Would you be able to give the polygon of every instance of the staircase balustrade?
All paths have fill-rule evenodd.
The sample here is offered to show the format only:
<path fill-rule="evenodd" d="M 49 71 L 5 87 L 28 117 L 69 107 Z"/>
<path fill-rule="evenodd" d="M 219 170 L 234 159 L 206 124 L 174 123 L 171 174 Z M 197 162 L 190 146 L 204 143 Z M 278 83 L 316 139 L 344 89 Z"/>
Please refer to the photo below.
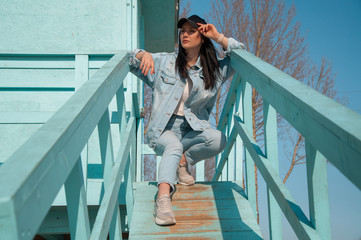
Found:
<path fill-rule="evenodd" d="M 327 175 L 326 164 L 328 160 L 333 164 L 354 184 L 361 190 L 361 175 L 359 171 L 361 167 L 361 116 L 351 110 L 318 92 L 246 51 L 241 49 L 231 52 L 231 63 L 237 74 L 233 78 L 219 123 L 218 129 L 224 131 L 228 136 L 228 142 L 224 152 L 217 159 L 217 166 L 213 181 L 225 180 L 229 177 L 243 172 L 242 164 L 243 158 L 242 148 L 237 141 L 238 136 L 242 139 L 245 150 L 245 175 L 247 196 L 256 214 L 255 164 L 266 183 L 268 191 L 269 229 L 271 239 L 282 239 L 282 227 L 281 210 L 299 239 L 331 239 Z M 278 167 L 277 117 L 277 112 L 285 119 L 301 134 L 305 137 L 308 193 L 310 210 L 310 219 L 307 218 L 279 176 Z M 264 152 L 253 138 L 252 131 L 252 87 L 263 97 L 264 137 Z M 230 155 L 233 149 L 241 153 L 235 157 L 239 167 L 229 171 L 229 165 L 233 164 L 234 155 Z"/>
<path fill-rule="evenodd" d="M 148 148 L 143 146 L 138 97 L 136 91 L 125 96 L 123 82 L 129 72 L 128 53 L 124 51 L 116 54 L 87 81 L 74 94 L 45 124 L 0 167 L 0 236 L 5 239 L 32 239 L 41 225 L 60 189 L 64 184 L 66 197 L 69 227 L 72 239 L 106 239 L 108 235 L 112 239 L 122 239 L 122 219 L 118 203 L 125 199 L 128 227 L 131 227 L 134 198 L 132 182 L 144 180 L 144 175 L 141 154 L 153 154 Z M 242 181 L 245 172 L 245 193 L 254 213 L 257 214 L 255 176 L 255 163 L 267 185 L 267 191 L 271 239 L 282 239 L 281 210 L 296 234 L 301 239 L 331 239 L 326 162 L 330 161 L 353 183 L 361 189 L 361 121 L 361 116 L 321 94 L 246 51 L 241 49 L 231 52 L 231 62 L 236 74 L 233 78 L 218 126 L 226 135 L 228 140 L 226 148 L 217 158 L 217 165 L 213 181 Z M 279 177 L 278 165 L 277 113 L 287 120 L 306 140 L 307 176 L 310 216 L 309 220 Z M 94 223 L 89 220 L 87 197 L 81 156 L 81 152 L 96 127 L 98 131 L 100 151 L 103 173 L 103 180 L 101 202 Z M 264 151 L 252 137 L 252 87 L 263 97 L 264 137 Z M 115 96 L 119 126 L 120 147 L 114 151 L 111 125 L 109 105 Z M 203 164 L 197 175 L 197 179 L 204 180 Z M 243 171 L 243 159 L 246 163 Z"/>
<path fill-rule="evenodd" d="M 1 239 L 32 239 L 46 216 L 61 187 L 65 184 L 65 189 L 69 223 L 69 228 L 72 239 L 106 239 L 108 234 L 113 239 L 122 239 L 121 224 L 119 209 L 119 190 L 122 183 L 125 187 L 128 222 L 130 223 L 133 202 L 132 187 L 135 176 L 136 152 L 136 130 L 140 114 L 139 111 L 137 95 L 131 93 L 131 99 L 125 99 L 123 83 L 126 76 L 129 72 L 128 53 L 124 51 L 116 54 L 95 73 L 45 124 L 0 167 L 0 233 Z M 89 218 L 87 200 L 81 158 L 81 153 L 88 140 L 96 127 L 98 127 L 99 140 L 104 180 L 103 185 L 104 192 L 94 225 L 91 230 Z M 108 106 L 115 95 L 117 102 L 120 137 L 120 147 L 118 151 L 118 155 L 114 158 Z M 126 117 L 126 101 L 131 101 L 130 105 L 134 106 Z"/>

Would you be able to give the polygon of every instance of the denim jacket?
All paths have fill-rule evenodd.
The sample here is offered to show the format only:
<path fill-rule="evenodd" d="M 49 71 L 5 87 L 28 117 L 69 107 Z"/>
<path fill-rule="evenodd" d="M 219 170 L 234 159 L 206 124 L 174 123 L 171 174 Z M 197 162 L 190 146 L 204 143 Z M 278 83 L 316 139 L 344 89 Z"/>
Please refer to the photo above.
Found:
<path fill-rule="evenodd" d="M 154 148 L 157 140 L 164 130 L 180 100 L 187 80 L 182 78 L 175 70 L 175 64 L 178 53 L 158 53 L 152 54 L 154 62 L 155 73 L 151 76 L 150 71 L 144 76 L 140 67 L 141 62 L 135 57 L 137 53 L 145 50 L 137 49 L 130 52 L 130 71 L 147 84 L 152 90 L 152 105 L 151 116 L 147 131 L 146 137 L 149 147 Z M 243 44 L 229 37 L 228 42 L 228 48 L 224 53 L 226 57 L 218 59 L 220 69 L 220 74 L 213 89 L 205 90 L 202 71 L 199 56 L 195 65 L 190 67 L 189 72 L 189 76 L 194 84 L 188 98 L 184 104 L 184 113 L 187 121 L 194 131 L 202 131 L 211 127 L 209 120 L 210 115 L 216 100 L 218 91 L 223 83 L 234 74 L 234 70 L 230 67 L 230 53 L 232 49 L 240 48 L 244 48 Z"/>

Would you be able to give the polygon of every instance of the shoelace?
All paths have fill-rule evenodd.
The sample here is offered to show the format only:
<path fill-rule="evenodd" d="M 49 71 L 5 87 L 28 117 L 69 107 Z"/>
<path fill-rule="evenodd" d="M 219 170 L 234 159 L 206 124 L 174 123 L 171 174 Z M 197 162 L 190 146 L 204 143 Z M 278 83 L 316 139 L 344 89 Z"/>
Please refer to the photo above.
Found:
<path fill-rule="evenodd" d="M 167 198 L 169 197 L 162 197 L 158 199 L 158 205 L 159 209 L 163 209 L 167 207 Z"/>

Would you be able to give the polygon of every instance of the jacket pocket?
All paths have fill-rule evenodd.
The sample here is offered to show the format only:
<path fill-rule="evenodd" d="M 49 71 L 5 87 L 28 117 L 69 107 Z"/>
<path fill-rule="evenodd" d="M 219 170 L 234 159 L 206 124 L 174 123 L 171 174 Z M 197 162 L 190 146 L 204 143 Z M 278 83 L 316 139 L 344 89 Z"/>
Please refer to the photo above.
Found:
<path fill-rule="evenodd" d="M 160 78 L 157 85 L 158 91 L 163 94 L 165 94 L 170 93 L 172 89 L 176 82 L 176 78 L 172 77 L 170 77 L 162 72 L 160 75 Z"/>
<path fill-rule="evenodd" d="M 174 85 L 176 81 L 176 79 L 172 77 L 168 77 L 167 75 L 162 75 L 160 76 L 163 83 L 165 84 L 169 84 Z"/>

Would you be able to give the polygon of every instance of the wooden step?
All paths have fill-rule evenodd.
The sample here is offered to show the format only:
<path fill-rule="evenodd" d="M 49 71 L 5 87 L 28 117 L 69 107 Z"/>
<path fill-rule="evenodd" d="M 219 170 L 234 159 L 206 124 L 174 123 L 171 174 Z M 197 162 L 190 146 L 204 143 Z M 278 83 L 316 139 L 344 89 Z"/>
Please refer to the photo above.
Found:
<path fill-rule="evenodd" d="M 169 226 L 159 226 L 155 224 L 153 214 L 154 207 L 157 191 L 156 182 L 140 182 L 134 184 L 135 192 L 135 201 L 133 210 L 132 221 L 130 228 L 130 239 L 247 239 L 251 240 L 256 239 L 263 239 L 254 214 L 242 188 L 239 182 L 198 182 L 192 186 L 176 185 L 176 190 L 172 200 L 172 204 L 176 217 L 177 225 Z"/>

